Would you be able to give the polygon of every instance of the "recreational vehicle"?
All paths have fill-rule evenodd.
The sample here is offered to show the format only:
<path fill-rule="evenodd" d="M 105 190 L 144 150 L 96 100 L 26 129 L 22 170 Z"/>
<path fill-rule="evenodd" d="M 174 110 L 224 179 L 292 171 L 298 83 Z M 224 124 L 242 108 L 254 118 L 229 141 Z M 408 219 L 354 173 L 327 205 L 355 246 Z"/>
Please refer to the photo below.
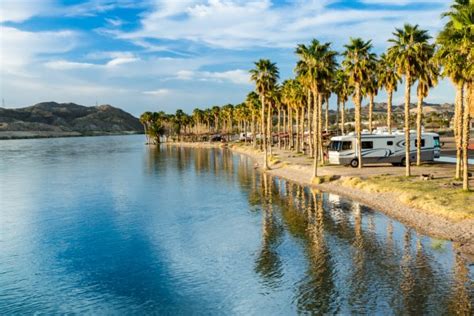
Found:
<path fill-rule="evenodd" d="M 394 165 L 405 165 L 406 158 L 405 147 L 405 136 L 404 132 L 395 132 L 391 134 L 383 132 L 374 134 L 366 133 L 362 133 L 361 138 L 361 150 L 363 163 L 391 163 Z M 356 135 L 353 133 L 343 136 L 332 137 L 329 147 L 329 160 L 330 164 L 350 165 L 353 167 L 358 167 L 357 144 Z M 432 161 L 440 156 L 440 144 L 439 135 L 435 133 L 427 133 L 423 132 L 421 139 L 421 161 Z M 416 132 L 410 131 L 410 161 L 416 160 Z"/>

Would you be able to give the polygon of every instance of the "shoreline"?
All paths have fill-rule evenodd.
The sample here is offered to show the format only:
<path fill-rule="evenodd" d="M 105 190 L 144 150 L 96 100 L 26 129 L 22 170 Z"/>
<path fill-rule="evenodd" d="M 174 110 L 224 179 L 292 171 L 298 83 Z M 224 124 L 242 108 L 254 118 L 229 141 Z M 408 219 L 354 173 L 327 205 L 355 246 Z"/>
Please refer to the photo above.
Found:
<path fill-rule="evenodd" d="M 311 180 L 311 170 L 308 166 L 291 163 L 283 159 L 268 163 L 271 169 L 265 172 L 274 176 L 283 178 L 298 184 L 351 199 L 381 212 L 387 216 L 396 220 L 420 233 L 434 238 L 438 238 L 450 241 L 457 244 L 460 252 L 472 262 L 474 262 L 474 219 L 468 219 L 456 222 L 435 214 L 430 214 L 420 209 L 408 205 L 399 200 L 398 196 L 394 193 L 390 192 L 369 192 L 362 189 L 345 186 L 341 182 L 344 178 L 344 176 L 337 180 L 314 185 Z M 190 143 L 182 142 L 180 143 L 166 143 L 166 145 L 197 148 L 226 148 L 235 153 L 246 155 L 256 162 L 258 166 L 263 166 L 263 158 L 261 153 L 250 147 L 237 146 L 233 144 L 209 143 Z M 258 168 L 262 173 L 263 171 L 260 167 Z"/>
<path fill-rule="evenodd" d="M 62 132 L 40 131 L 0 131 L 0 140 L 8 140 L 31 139 L 61 138 L 80 137 L 108 136 L 131 135 L 139 135 L 144 133 L 142 132 L 129 131 L 117 132 L 92 132 L 88 133 L 74 132 Z"/>

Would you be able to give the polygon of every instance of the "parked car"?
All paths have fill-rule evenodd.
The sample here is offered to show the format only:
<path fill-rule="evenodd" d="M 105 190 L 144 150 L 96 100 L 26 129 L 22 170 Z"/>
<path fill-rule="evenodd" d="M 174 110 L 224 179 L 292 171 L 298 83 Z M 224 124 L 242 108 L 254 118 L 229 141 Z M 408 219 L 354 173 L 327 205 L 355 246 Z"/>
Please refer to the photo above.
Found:
<path fill-rule="evenodd" d="M 210 142 L 222 142 L 226 140 L 220 135 L 218 133 L 217 135 L 213 135 L 210 139 Z"/>

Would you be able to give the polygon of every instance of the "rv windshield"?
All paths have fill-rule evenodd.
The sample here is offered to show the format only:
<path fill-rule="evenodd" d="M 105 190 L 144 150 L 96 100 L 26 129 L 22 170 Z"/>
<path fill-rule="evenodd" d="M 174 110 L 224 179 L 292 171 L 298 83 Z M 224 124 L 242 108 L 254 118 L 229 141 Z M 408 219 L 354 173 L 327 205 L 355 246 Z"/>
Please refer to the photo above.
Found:
<path fill-rule="evenodd" d="M 352 142 L 350 141 L 331 141 L 329 148 L 330 151 L 338 151 L 351 150 L 352 148 Z"/>
<path fill-rule="evenodd" d="M 435 148 L 439 148 L 441 147 L 440 145 L 440 141 L 439 137 L 434 137 L 434 146 Z"/>

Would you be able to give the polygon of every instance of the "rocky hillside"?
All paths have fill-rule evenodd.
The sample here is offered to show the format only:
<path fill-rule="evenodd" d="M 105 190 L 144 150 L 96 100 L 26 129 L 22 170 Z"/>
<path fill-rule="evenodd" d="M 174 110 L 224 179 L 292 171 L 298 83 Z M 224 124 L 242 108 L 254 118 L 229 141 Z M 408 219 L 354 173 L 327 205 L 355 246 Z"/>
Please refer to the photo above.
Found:
<path fill-rule="evenodd" d="M 29 107 L 14 109 L 0 108 L 0 132 L 33 132 L 74 133 L 70 135 L 88 135 L 133 132 L 140 133 L 143 129 L 138 119 L 130 114 L 118 108 L 113 107 L 109 105 L 103 105 L 92 107 L 88 107 L 72 103 L 43 102 Z"/>

